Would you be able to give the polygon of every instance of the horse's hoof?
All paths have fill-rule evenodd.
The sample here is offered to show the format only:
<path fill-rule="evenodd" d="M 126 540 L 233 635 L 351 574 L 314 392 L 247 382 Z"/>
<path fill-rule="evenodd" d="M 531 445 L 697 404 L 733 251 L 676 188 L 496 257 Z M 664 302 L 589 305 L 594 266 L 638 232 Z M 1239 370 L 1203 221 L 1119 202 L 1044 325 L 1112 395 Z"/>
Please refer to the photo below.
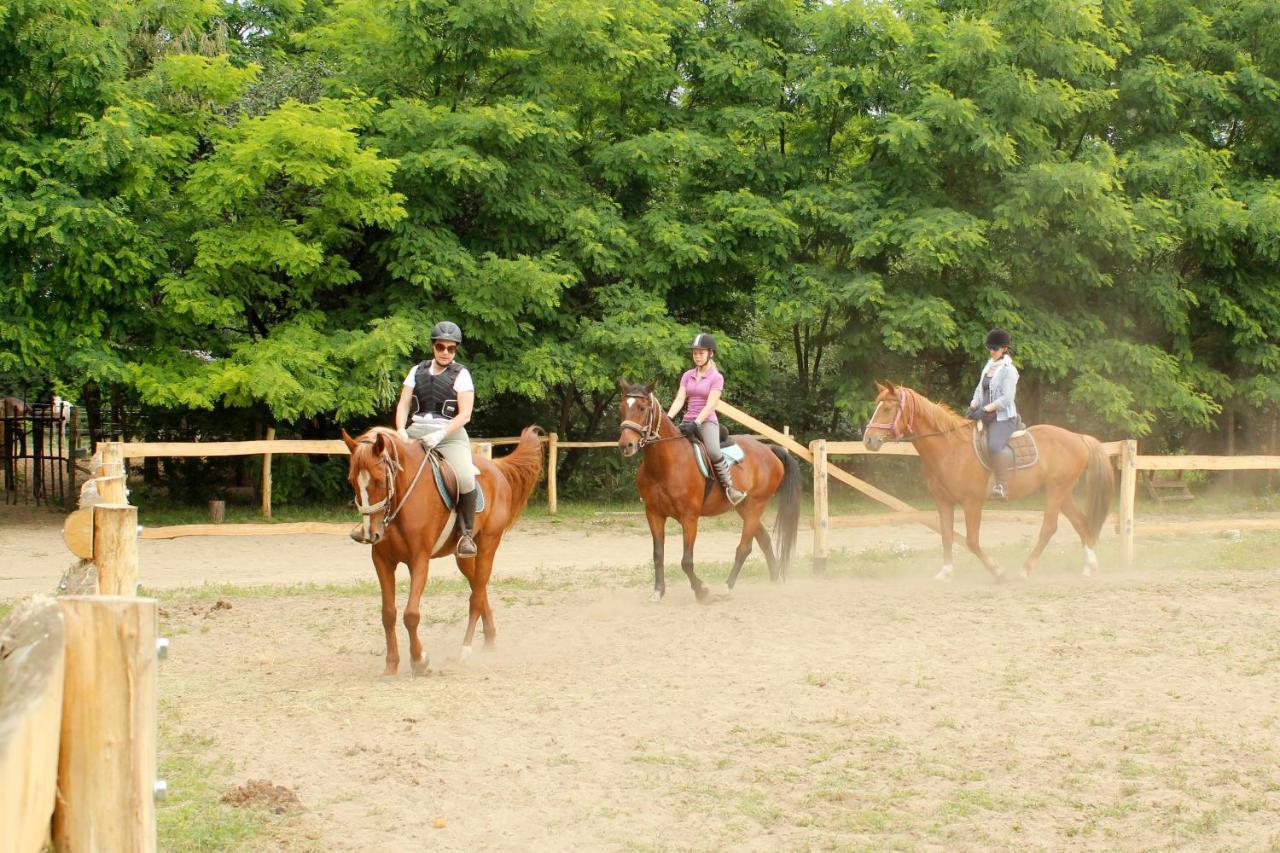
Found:
<path fill-rule="evenodd" d="M 473 651 L 473 647 L 470 645 L 463 645 L 460 650 L 459 657 L 459 661 L 464 661 L 472 655 Z"/>
<path fill-rule="evenodd" d="M 1093 567 L 1087 564 L 1082 568 L 1082 576 L 1086 578 L 1092 577 L 1093 571 Z"/>
<path fill-rule="evenodd" d="M 705 586 L 700 586 L 695 592 L 696 598 L 699 603 L 707 603 L 711 597 L 711 591 Z"/>
<path fill-rule="evenodd" d="M 935 576 L 935 580 L 946 582 L 952 580 L 953 566 L 945 564 Z"/>
<path fill-rule="evenodd" d="M 652 603 L 660 603 L 663 597 L 663 593 L 658 590 L 654 590 L 649 597 L 649 601 Z"/>
<path fill-rule="evenodd" d="M 430 675 L 429 660 L 425 657 L 420 661 L 416 661 L 412 663 L 412 672 L 415 677 L 422 677 Z"/>
<path fill-rule="evenodd" d="M 392 672 L 391 673 L 385 672 L 378 677 L 379 681 L 383 683 L 391 683 L 397 680 L 398 677 L 396 673 Z"/>
<path fill-rule="evenodd" d="M 723 588 L 724 594 L 728 596 L 732 595 L 734 588 L 732 584 L 726 583 Z"/>

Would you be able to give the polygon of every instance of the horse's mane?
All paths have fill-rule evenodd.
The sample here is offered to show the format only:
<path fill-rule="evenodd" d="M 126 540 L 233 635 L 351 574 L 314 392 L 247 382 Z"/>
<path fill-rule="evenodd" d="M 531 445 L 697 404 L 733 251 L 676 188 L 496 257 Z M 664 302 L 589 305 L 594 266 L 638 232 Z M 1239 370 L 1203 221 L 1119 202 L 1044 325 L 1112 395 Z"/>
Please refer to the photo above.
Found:
<path fill-rule="evenodd" d="M 541 478 L 543 471 L 543 461 L 541 437 L 545 432 L 539 427 L 535 425 L 527 427 L 522 431 L 519 442 L 511 453 L 494 461 L 499 470 L 508 481 L 512 489 L 512 524 L 516 521 L 522 513 L 535 486 Z"/>
<path fill-rule="evenodd" d="M 948 405 L 930 400 L 922 394 L 906 386 L 899 386 L 899 390 L 911 395 L 915 400 L 917 412 L 917 417 L 924 416 L 935 429 L 942 429 L 963 426 L 966 421 Z"/>
<path fill-rule="evenodd" d="M 375 426 L 368 429 L 357 438 L 357 446 L 352 452 L 352 458 L 365 453 L 372 454 L 372 444 L 379 435 L 395 449 L 392 458 L 393 474 L 396 474 L 403 464 L 401 460 L 401 439 L 395 430 L 382 426 Z"/>

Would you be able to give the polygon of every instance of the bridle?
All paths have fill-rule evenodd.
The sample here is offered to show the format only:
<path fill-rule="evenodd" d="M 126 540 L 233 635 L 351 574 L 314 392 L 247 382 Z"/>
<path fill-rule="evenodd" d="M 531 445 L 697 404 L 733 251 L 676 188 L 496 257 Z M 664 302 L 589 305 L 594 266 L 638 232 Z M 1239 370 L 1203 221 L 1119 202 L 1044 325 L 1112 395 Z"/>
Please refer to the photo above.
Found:
<path fill-rule="evenodd" d="M 383 499 L 375 503 L 364 503 L 363 490 L 359 491 L 355 499 L 355 506 L 362 516 L 362 528 L 363 540 L 367 542 L 371 537 L 371 516 L 380 511 L 384 512 L 384 530 L 398 516 L 414 489 L 434 450 L 427 452 L 404 495 L 397 504 L 394 499 L 396 492 L 396 483 L 398 475 L 403 468 L 400 458 L 398 445 L 393 445 L 394 454 L 382 453 L 379 462 L 383 465 L 386 476 L 387 492 Z M 373 445 L 374 439 L 361 439 L 358 444 Z"/>
<path fill-rule="evenodd" d="M 874 428 L 889 431 L 891 435 L 890 441 L 899 441 L 912 442 L 919 439 L 950 433 L 963 428 L 972 422 L 967 421 L 943 430 L 920 434 L 914 433 L 914 420 L 918 406 L 915 392 L 905 388 L 899 388 L 896 399 L 897 411 L 891 423 L 877 423 L 876 418 L 879 414 L 884 401 L 878 401 L 871 418 L 863 430 L 864 437 L 867 430 Z"/>
<path fill-rule="evenodd" d="M 660 405 L 655 395 L 651 392 L 645 393 L 630 393 L 624 394 L 624 398 L 644 400 L 650 403 L 645 425 L 628 419 L 623 419 L 620 425 L 622 430 L 630 429 L 640 435 L 638 445 L 640 449 L 652 444 L 684 437 L 680 432 L 673 436 L 662 437 L 659 432 L 660 424 Z"/>

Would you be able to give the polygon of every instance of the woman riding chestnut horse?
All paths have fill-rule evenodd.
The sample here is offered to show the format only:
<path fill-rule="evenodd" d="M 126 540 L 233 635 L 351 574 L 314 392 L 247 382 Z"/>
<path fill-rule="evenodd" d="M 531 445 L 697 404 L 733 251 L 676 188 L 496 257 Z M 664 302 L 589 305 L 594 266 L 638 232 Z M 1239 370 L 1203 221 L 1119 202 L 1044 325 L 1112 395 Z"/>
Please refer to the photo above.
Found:
<path fill-rule="evenodd" d="M 651 601 L 660 601 L 665 593 L 664 548 L 666 519 L 675 517 L 683 529 L 682 567 L 699 602 L 707 602 L 711 593 L 694 570 L 693 553 L 700 517 L 719 515 L 734 508 L 743 520 L 742 533 L 726 585 L 731 591 L 755 540 L 760 545 L 767 562 L 771 580 L 777 581 L 787 575 L 797 535 L 801 497 L 798 463 L 783 447 L 767 447 L 752 437 L 733 438 L 743 455 L 728 477 L 717 476 L 717 484 L 703 476 L 696 459 L 694 444 L 675 424 L 653 393 L 655 382 L 640 386 L 621 379 L 618 384 L 621 391 L 619 448 L 627 458 L 641 451 L 643 458 L 636 479 L 653 541 L 654 585 Z M 773 494 L 779 493 L 781 502 L 774 530 L 778 545 L 776 557 L 770 535 L 761 522 L 764 511 Z M 746 493 L 736 505 L 728 496 L 728 488 Z M 698 433 L 713 435 L 712 444 L 719 444 L 719 430 Z"/>
<path fill-rule="evenodd" d="M 931 401 L 910 388 L 878 383 L 873 415 L 863 432 L 864 446 L 875 452 L 887 441 L 912 442 L 922 461 L 924 480 L 936 503 L 943 548 L 943 565 L 936 578 L 946 580 L 952 575 L 955 505 L 961 504 L 965 517 L 967 546 L 998 580 L 1003 577 L 1003 570 L 980 546 L 980 528 L 984 501 L 987 495 L 987 472 L 973 450 L 976 421 L 964 419 L 945 406 Z M 1065 514 L 1081 538 L 1085 557 L 1083 572 L 1086 576 L 1098 568 L 1095 547 L 1107 515 L 1114 485 L 1114 475 L 1106 453 L 1096 438 L 1050 425 L 1037 425 L 1030 428 L 1039 458 L 1033 466 L 1007 474 L 1008 498 L 1019 498 L 1044 490 L 1045 504 L 1040 537 L 1023 565 L 1023 576 L 1029 575 L 1056 529 L 1059 512 Z M 1072 491 L 1079 478 L 1086 477 L 1085 511 L 1076 506 Z M 998 395 L 979 407 L 998 412 L 1002 398 Z"/>

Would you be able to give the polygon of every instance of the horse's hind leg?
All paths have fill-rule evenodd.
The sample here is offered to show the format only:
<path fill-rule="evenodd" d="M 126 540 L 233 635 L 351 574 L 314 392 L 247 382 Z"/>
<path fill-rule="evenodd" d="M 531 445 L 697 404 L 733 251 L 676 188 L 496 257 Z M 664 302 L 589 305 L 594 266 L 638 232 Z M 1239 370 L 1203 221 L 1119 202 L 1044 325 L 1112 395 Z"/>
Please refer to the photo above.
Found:
<path fill-rule="evenodd" d="M 765 525 L 761 522 L 756 529 L 755 540 L 764 554 L 768 566 L 771 582 L 786 578 L 773 547 L 770 535 Z"/>
<path fill-rule="evenodd" d="M 414 675 L 425 675 L 429 672 L 428 663 L 419 634 L 421 600 L 428 575 L 429 557 L 424 556 L 416 558 L 410 566 L 410 589 L 403 619 L 410 640 L 411 665 Z"/>
<path fill-rule="evenodd" d="M 1072 495 L 1069 491 L 1062 505 L 1062 513 L 1066 516 L 1081 539 L 1084 550 L 1085 559 L 1082 573 L 1086 578 L 1094 573 L 1099 567 L 1095 551 L 1096 541 L 1090 541 L 1084 515 L 1075 503 Z"/>
<path fill-rule="evenodd" d="M 1059 512 L 1062 506 L 1065 492 L 1060 491 L 1047 490 L 1042 525 L 1038 541 L 1024 563 L 1023 570 L 1024 577 L 1029 576 L 1045 548 L 1057 530 Z"/>
<path fill-rule="evenodd" d="M 469 578 L 472 591 L 470 602 L 470 623 L 467 635 L 464 639 L 463 656 L 467 656 L 471 650 L 475 621 L 477 615 L 482 619 L 485 649 L 492 649 L 496 642 L 496 628 L 491 604 L 488 597 L 488 586 L 491 576 L 493 563 L 500 538 L 487 536 L 482 538 L 478 548 L 473 575 Z"/>
<path fill-rule="evenodd" d="M 682 568 L 689 580 L 698 602 L 705 602 L 709 595 L 709 590 L 696 574 L 694 568 L 693 553 L 698 531 L 697 516 L 682 520 L 683 536 L 683 543 Z"/>
<path fill-rule="evenodd" d="M 735 560 L 726 584 L 731 591 L 734 586 L 742 566 L 752 550 L 752 539 L 759 539 L 759 532 L 763 530 L 761 522 L 765 504 L 763 502 L 749 501 L 750 505 L 739 509 L 744 522 L 741 537 L 735 553 Z M 777 566 L 769 548 L 765 546 L 765 551 L 768 562 L 771 581 L 778 581 Z M 766 533 L 765 542 L 769 542 Z"/>
<path fill-rule="evenodd" d="M 390 678 L 396 675 L 399 662 L 398 645 L 396 635 L 396 606 L 395 595 L 396 589 L 395 578 L 396 562 L 383 555 L 375 548 L 373 552 L 373 559 L 380 586 L 382 605 L 382 624 L 384 628 L 386 647 L 386 660 L 382 678 Z"/>

